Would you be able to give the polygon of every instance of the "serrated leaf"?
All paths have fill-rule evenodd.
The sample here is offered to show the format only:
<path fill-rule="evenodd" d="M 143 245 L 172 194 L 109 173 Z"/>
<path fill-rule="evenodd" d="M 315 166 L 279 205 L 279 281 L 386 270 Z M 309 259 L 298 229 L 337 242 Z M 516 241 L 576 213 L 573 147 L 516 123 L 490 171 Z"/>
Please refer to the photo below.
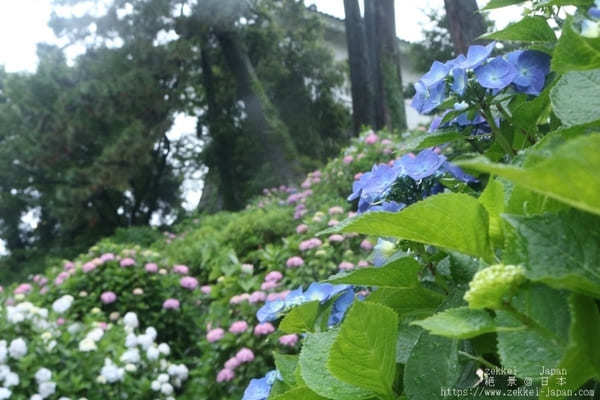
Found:
<path fill-rule="evenodd" d="M 444 193 L 429 197 L 411 205 L 397 213 L 377 212 L 370 212 L 344 221 L 331 229 L 324 232 L 354 232 L 373 235 L 394 237 L 437 246 L 475 256 L 491 261 L 494 257 L 490 247 L 488 228 L 488 217 L 484 207 L 473 197 L 458 193 Z"/>
<path fill-rule="evenodd" d="M 269 400 L 316 400 L 327 399 L 324 397 L 320 396 L 305 386 L 293 388 L 290 390 L 272 397 L 269 397 Z"/>
<path fill-rule="evenodd" d="M 540 284 L 530 284 L 522 287 L 512 299 L 513 307 L 532 322 L 527 329 L 508 331 L 501 331 L 497 332 L 498 344 L 498 351 L 504 368 L 515 370 L 518 377 L 540 378 L 540 367 L 555 368 L 559 363 L 565 351 L 570 319 L 565 293 L 550 288 Z M 496 323 L 502 326 L 518 328 L 523 326 L 523 322 L 507 311 L 497 310 Z"/>
<path fill-rule="evenodd" d="M 462 166 L 480 171 L 498 175 L 528 189 L 591 213 L 600 214 L 600 162 L 600 134 L 594 134 L 582 137 L 578 137 L 556 148 L 547 159 L 527 168 L 521 168 L 508 165 L 492 163 L 482 158 L 456 163 Z"/>
<path fill-rule="evenodd" d="M 330 350 L 333 345 L 338 333 L 338 329 L 324 332 L 307 334 L 304 340 L 303 346 L 299 358 L 300 372 L 304 381 L 309 388 L 316 393 L 324 397 L 335 400 L 347 400 L 364 399 L 372 397 L 375 393 L 344 382 L 334 377 L 329 371 L 326 366 Z"/>
<path fill-rule="evenodd" d="M 418 273 L 421 269 L 420 264 L 410 257 L 405 257 L 396 260 L 380 268 L 367 268 L 355 270 L 349 273 L 345 273 L 332 276 L 327 282 L 338 284 L 348 284 L 364 286 L 376 286 L 382 288 L 396 288 L 403 289 L 416 287 L 418 283 Z"/>
<path fill-rule="evenodd" d="M 572 23 L 572 18 L 569 18 L 563 27 L 561 36 L 554 50 L 551 65 L 552 70 L 559 72 L 566 72 L 576 70 L 588 70 L 600 68 L 600 38 L 589 38 L 583 37 L 573 30 Z"/>
<path fill-rule="evenodd" d="M 591 378 L 600 377 L 600 348 L 596 343 L 600 335 L 600 314 L 594 300 L 584 296 L 574 294 L 569 297 L 569 305 L 572 319 L 569 336 L 569 343 L 564 356 L 557 368 L 559 370 L 565 369 L 569 376 L 561 378 L 561 374 L 554 374 L 548 380 L 548 389 L 561 390 L 573 390 L 577 389 Z M 557 396 L 550 396 L 550 391 L 543 391 L 540 396 L 540 400 L 555 398 Z"/>
<path fill-rule="evenodd" d="M 291 386 L 295 386 L 296 384 L 295 371 L 298 366 L 298 355 L 290 355 L 274 352 L 273 355 L 275 362 L 276 367 L 283 379 L 285 383 Z"/>
<path fill-rule="evenodd" d="M 505 29 L 481 36 L 484 38 L 505 41 L 545 42 L 552 42 L 556 41 L 556 36 L 544 17 L 538 16 L 528 16 L 515 23 L 510 24 Z"/>
<path fill-rule="evenodd" d="M 465 140 L 465 135 L 458 132 L 451 132 L 437 131 L 424 136 L 419 144 L 415 146 L 414 150 L 420 150 L 428 148 L 433 147 L 446 143 L 458 140 Z"/>
<path fill-rule="evenodd" d="M 396 348 L 396 362 L 399 363 L 405 364 L 407 361 L 423 330 L 420 327 L 406 324 L 400 324 L 398 332 L 398 336 Z"/>
<path fill-rule="evenodd" d="M 530 280 L 544 283 L 558 289 L 566 289 L 595 297 L 600 298 L 600 247 L 600 218 L 573 210 L 557 215 L 550 214 L 526 217 L 522 216 L 506 215 L 505 219 L 515 230 L 514 234 L 508 242 L 503 261 L 507 264 L 518 264 L 524 267 L 526 276 Z"/>
<path fill-rule="evenodd" d="M 436 310 L 440 303 L 444 300 L 445 296 L 431 290 L 420 287 L 412 289 L 390 289 L 382 288 L 375 291 L 367 297 L 367 302 L 382 304 L 393 309 L 401 318 L 410 317 L 422 317 L 430 315 Z"/>
<path fill-rule="evenodd" d="M 314 324 L 318 314 L 319 306 L 319 301 L 310 301 L 294 308 L 284 317 L 279 326 L 279 330 L 285 333 L 295 333 L 310 332 L 314 331 Z"/>
<path fill-rule="evenodd" d="M 392 386 L 394 382 L 396 366 L 396 350 L 398 319 L 397 314 L 389 308 L 378 304 L 363 302 L 355 302 L 349 311 L 331 348 L 327 365 L 331 373 L 340 380 L 377 393 L 391 399 L 395 397 Z"/>
<path fill-rule="evenodd" d="M 475 337 L 485 333 L 493 332 L 496 330 L 496 326 L 492 318 L 487 311 L 481 310 L 474 310 L 467 307 L 460 307 L 446 310 L 436 314 L 423 320 L 411 322 L 411 324 L 420 326 L 434 335 L 444 336 L 449 338 L 464 339 Z"/>
<path fill-rule="evenodd" d="M 526 2 L 528 0 L 491 0 L 481 9 L 483 10 L 487 10 L 501 8 Z"/>
<path fill-rule="evenodd" d="M 563 75 L 552 90 L 550 96 L 554 112 L 559 118 L 565 126 L 571 126 L 591 123 L 600 120 L 600 99 L 598 95 L 600 92 L 600 69 L 588 71 L 570 71 Z"/>
<path fill-rule="evenodd" d="M 486 187 L 479 198 L 479 200 L 488 212 L 489 218 L 489 231 L 490 238 L 496 247 L 498 248 L 502 247 L 504 238 L 503 239 L 502 220 L 500 216 L 504 211 L 504 187 L 501 182 L 495 179 L 490 179 Z"/>

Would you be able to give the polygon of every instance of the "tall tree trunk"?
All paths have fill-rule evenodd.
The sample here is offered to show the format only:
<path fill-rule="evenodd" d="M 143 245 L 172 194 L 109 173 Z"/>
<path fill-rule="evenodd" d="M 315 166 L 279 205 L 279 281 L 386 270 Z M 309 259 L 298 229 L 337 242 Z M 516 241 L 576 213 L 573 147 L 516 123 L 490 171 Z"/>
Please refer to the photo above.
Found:
<path fill-rule="evenodd" d="M 225 61 L 232 73 L 236 81 L 238 100 L 243 102 L 248 123 L 257 142 L 262 144 L 264 148 L 262 154 L 257 155 L 257 159 L 270 173 L 271 184 L 276 183 L 282 183 L 289 184 L 296 178 L 299 172 L 299 166 L 297 160 L 297 153 L 286 127 L 279 118 L 275 109 L 264 92 L 262 85 L 255 72 L 247 53 L 235 31 L 217 31 L 216 35 L 224 55 Z"/>
<path fill-rule="evenodd" d="M 478 11 L 476 0 L 444 0 L 447 20 L 450 33 L 456 54 L 466 54 L 468 47 L 475 42 L 475 39 L 486 32 L 486 29 L 483 17 Z"/>
<path fill-rule="evenodd" d="M 345 28 L 347 41 L 350 71 L 353 117 L 353 125 L 354 133 L 358 134 L 362 125 L 375 126 L 374 89 L 372 83 L 374 82 L 370 76 L 369 59 L 365 24 L 361 16 L 358 0 L 344 0 L 345 20 Z"/>
<path fill-rule="evenodd" d="M 399 49 L 396 34 L 394 0 L 365 0 L 365 16 L 370 59 L 369 63 L 375 91 L 374 101 L 376 122 L 375 127 L 379 129 L 385 128 L 403 130 L 407 127 L 404 102 Z"/>

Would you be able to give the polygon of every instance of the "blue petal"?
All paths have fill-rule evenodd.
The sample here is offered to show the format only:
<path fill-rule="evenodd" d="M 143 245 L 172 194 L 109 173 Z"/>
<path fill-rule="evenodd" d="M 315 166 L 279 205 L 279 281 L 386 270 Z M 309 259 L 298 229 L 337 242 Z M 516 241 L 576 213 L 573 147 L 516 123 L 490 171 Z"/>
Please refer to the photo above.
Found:
<path fill-rule="evenodd" d="M 307 301 L 313 301 L 317 300 L 323 302 L 327 300 L 330 296 L 333 289 L 333 285 L 326 283 L 322 284 L 314 282 L 310 284 L 304 295 Z"/>
<path fill-rule="evenodd" d="M 435 60 L 430 69 L 420 80 L 424 85 L 424 86 L 428 88 L 437 84 L 445 79 L 449 72 L 449 67 L 446 65 Z"/>
<path fill-rule="evenodd" d="M 588 10 L 588 16 L 595 19 L 600 19 L 600 6 L 598 7 L 593 7 Z"/>
<path fill-rule="evenodd" d="M 343 318 L 346 312 L 353 302 L 355 297 L 353 289 L 349 289 L 340 295 L 341 296 L 336 299 L 333 305 L 328 321 L 328 326 L 333 326 L 339 324 Z"/>
<path fill-rule="evenodd" d="M 440 81 L 439 83 L 430 87 L 426 87 L 421 81 L 414 84 L 416 93 L 412 100 L 411 105 L 414 108 L 421 114 L 425 114 L 429 113 L 443 103 L 446 91 L 446 85 L 444 81 Z"/>
<path fill-rule="evenodd" d="M 440 155 L 429 149 L 421 151 L 417 156 L 412 156 L 408 154 L 404 156 L 399 160 L 395 162 L 394 166 L 402 169 L 404 173 L 416 181 L 423 179 L 432 175 L 436 172 L 445 160 L 444 156 Z"/>
<path fill-rule="evenodd" d="M 442 166 L 442 170 L 451 174 L 457 179 L 467 183 L 474 183 L 479 181 L 470 175 L 465 173 L 462 169 L 455 165 L 446 161 Z"/>
<path fill-rule="evenodd" d="M 395 212 L 399 211 L 406 207 L 406 204 L 402 203 L 399 203 L 395 201 L 386 201 L 379 205 L 377 205 L 370 207 L 369 211 L 376 211 Z"/>
<path fill-rule="evenodd" d="M 268 383 L 267 376 L 259 379 L 252 379 L 249 384 L 244 393 L 242 400 L 266 400 L 270 393 L 272 385 Z"/>
<path fill-rule="evenodd" d="M 550 56 L 544 53 L 537 51 L 523 51 L 518 57 L 515 65 L 517 72 L 517 74 L 513 81 L 514 85 L 526 88 L 533 87 L 535 92 L 541 91 L 545 83 L 545 76 L 549 73 L 550 65 Z"/>
<path fill-rule="evenodd" d="M 285 308 L 285 303 L 280 300 L 276 300 L 265 303 L 258 311 L 256 315 L 259 322 L 261 323 L 265 322 L 272 321 L 278 318 L 280 314 Z"/>
<path fill-rule="evenodd" d="M 515 67 L 500 57 L 496 57 L 486 64 L 478 67 L 475 70 L 475 76 L 480 85 L 486 88 L 500 90 L 511 84 L 511 83 L 517 75 L 517 71 Z"/>
<path fill-rule="evenodd" d="M 483 64 L 486 59 L 490 56 L 492 52 L 495 47 L 496 42 L 492 42 L 486 46 L 474 45 L 470 46 L 468 50 L 466 59 L 460 66 L 465 69 L 469 68 L 474 69 Z"/>
<path fill-rule="evenodd" d="M 452 72 L 453 82 L 451 86 L 451 90 L 455 93 L 461 96 L 463 95 L 465 90 L 466 84 L 466 71 L 461 68 L 456 68 Z"/>
<path fill-rule="evenodd" d="M 299 288 L 294 290 L 287 294 L 284 301 L 285 305 L 285 309 L 286 308 L 297 306 L 302 304 L 306 302 L 306 299 L 303 292 L 302 287 Z"/>

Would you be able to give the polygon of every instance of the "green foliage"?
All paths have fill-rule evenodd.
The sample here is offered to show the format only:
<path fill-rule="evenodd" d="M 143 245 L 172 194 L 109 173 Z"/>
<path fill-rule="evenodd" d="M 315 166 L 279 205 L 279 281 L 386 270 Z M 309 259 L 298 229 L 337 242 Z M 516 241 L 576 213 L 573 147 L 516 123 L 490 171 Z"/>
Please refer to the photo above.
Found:
<path fill-rule="evenodd" d="M 332 276 L 328 281 L 337 284 L 350 284 L 364 286 L 375 286 L 381 288 L 404 289 L 415 288 L 418 284 L 418 273 L 422 268 L 414 259 L 408 258 L 401 258 L 386 265 L 376 270 L 361 269 L 348 273 L 344 273 Z"/>
<path fill-rule="evenodd" d="M 558 72 L 566 72 L 576 70 L 583 70 L 596 69 L 600 67 L 600 38 L 589 38 L 583 37 L 576 32 L 573 27 L 573 21 L 568 19 L 553 54 L 552 69 Z"/>
<path fill-rule="evenodd" d="M 596 94 L 600 88 L 600 70 L 594 70 L 590 71 L 573 71 L 565 73 L 552 90 L 551 95 L 552 106 L 555 113 L 565 126 L 581 125 L 600 120 L 599 104 Z"/>
<path fill-rule="evenodd" d="M 420 321 L 415 321 L 411 324 L 420 326 L 434 335 L 439 335 L 456 339 L 465 339 L 478 336 L 489 332 L 493 332 L 497 329 L 494 321 L 487 311 L 482 310 L 472 309 L 466 307 L 459 307 L 446 310 Z"/>
<path fill-rule="evenodd" d="M 556 37 L 552 29 L 544 17 L 538 16 L 531 17 L 525 17 L 518 22 L 514 23 L 503 29 L 486 35 L 483 37 L 490 39 L 512 41 L 539 42 L 552 42 L 556 41 Z"/>

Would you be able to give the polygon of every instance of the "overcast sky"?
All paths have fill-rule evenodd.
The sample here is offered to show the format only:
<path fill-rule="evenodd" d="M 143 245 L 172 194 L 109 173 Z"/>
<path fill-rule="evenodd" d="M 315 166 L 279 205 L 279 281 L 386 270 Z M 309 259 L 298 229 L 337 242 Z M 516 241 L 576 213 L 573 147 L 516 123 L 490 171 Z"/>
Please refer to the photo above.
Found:
<path fill-rule="evenodd" d="M 34 72 L 37 66 L 36 43 L 41 42 L 47 42 L 61 44 L 47 25 L 51 12 L 51 0 L 0 0 L 0 63 L 9 72 L 25 71 Z M 428 21 L 423 12 L 431 8 L 443 8 L 443 0 L 397 0 L 396 5 L 396 21 L 398 37 L 408 41 L 418 41 L 422 39 L 422 25 Z M 315 4 L 320 11 L 330 14 L 339 18 L 344 18 L 343 0 L 305 0 L 306 5 Z M 495 11 L 489 16 L 496 22 L 496 28 L 501 28 L 510 22 L 518 19 L 520 12 L 519 7 L 510 7 Z M 186 194 L 186 208 L 193 209 L 200 198 L 202 185 L 200 181 L 187 180 L 183 187 Z M 195 131 L 195 118 L 179 115 L 170 136 L 178 137 L 183 134 Z M 35 224 L 35 217 L 30 215 L 26 219 L 28 223 Z M 80 49 L 71 49 L 67 55 L 75 55 Z M 488 0 L 478 0 L 479 7 L 483 7 Z M 0 254 L 3 254 L 3 245 L 0 239 Z M 95 0 L 99 5 L 101 0 Z"/>

